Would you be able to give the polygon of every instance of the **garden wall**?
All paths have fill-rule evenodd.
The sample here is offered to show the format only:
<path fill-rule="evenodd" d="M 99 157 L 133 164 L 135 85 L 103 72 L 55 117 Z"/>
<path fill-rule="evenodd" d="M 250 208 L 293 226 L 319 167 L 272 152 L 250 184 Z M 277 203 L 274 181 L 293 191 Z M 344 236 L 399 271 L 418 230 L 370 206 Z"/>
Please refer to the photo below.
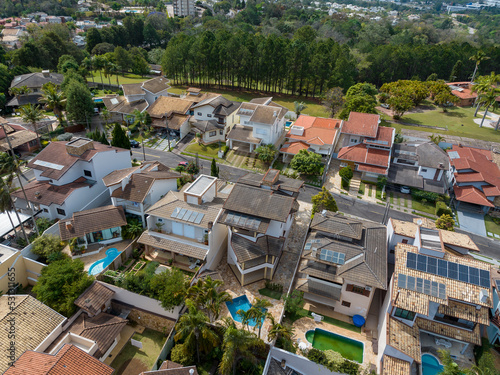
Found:
<path fill-rule="evenodd" d="M 119 311 L 129 310 L 130 312 L 128 315 L 127 319 L 147 328 L 160 332 L 167 334 L 171 331 L 175 323 L 175 320 L 167 317 L 156 314 L 138 307 L 127 304 L 122 303 L 114 299 L 113 299 L 111 303 L 112 310 Z"/>

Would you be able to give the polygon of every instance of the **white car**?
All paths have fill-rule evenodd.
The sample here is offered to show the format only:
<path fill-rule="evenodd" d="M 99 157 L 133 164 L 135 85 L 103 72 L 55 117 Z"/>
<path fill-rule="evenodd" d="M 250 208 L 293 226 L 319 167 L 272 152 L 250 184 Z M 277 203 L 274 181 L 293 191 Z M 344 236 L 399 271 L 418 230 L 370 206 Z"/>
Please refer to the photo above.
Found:
<path fill-rule="evenodd" d="M 404 194 L 410 194 L 411 192 L 410 188 L 406 186 L 402 186 L 400 189 L 400 192 Z"/>

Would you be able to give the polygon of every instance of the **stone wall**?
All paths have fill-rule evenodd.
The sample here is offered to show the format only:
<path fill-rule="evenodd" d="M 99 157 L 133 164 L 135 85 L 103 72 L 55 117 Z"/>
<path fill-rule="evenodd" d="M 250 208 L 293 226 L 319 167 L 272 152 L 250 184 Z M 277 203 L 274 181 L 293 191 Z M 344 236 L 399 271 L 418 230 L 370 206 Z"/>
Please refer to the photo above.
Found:
<path fill-rule="evenodd" d="M 114 311 L 118 311 L 129 310 L 130 312 L 127 318 L 128 320 L 136 323 L 147 328 L 157 331 L 162 332 L 166 335 L 168 335 L 172 329 L 175 323 L 175 320 L 171 319 L 140 309 L 136 307 L 125 304 L 112 300 L 111 306 Z"/>

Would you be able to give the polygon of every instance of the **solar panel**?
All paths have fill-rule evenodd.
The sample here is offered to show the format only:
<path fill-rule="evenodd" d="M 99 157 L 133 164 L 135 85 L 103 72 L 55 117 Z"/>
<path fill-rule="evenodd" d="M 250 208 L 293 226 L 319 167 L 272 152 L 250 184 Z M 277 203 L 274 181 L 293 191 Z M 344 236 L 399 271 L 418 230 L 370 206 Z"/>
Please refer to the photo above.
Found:
<path fill-rule="evenodd" d="M 447 277 L 448 271 L 448 262 L 444 260 L 438 259 L 437 272 L 438 275 L 440 276 Z"/>
<path fill-rule="evenodd" d="M 424 286 L 423 293 L 429 295 L 430 295 L 431 283 L 431 281 L 426 279 L 425 281 L 424 279 Z"/>
<path fill-rule="evenodd" d="M 311 242 L 307 242 L 304 248 L 306 250 L 310 250 L 312 246 L 312 243 Z"/>
<path fill-rule="evenodd" d="M 479 285 L 479 269 L 471 267 L 469 270 L 469 282 L 476 285 Z"/>
<path fill-rule="evenodd" d="M 320 260 L 322 260 L 333 263 L 342 265 L 345 261 L 345 254 L 326 249 L 321 249 L 320 256 Z"/>
<path fill-rule="evenodd" d="M 182 219 L 182 218 L 185 214 L 187 210 L 185 208 L 181 208 L 177 216 L 178 219 Z"/>
<path fill-rule="evenodd" d="M 407 289 L 409 289 L 413 291 L 415 290 L 415 277 L 409 276 L 407 276 Z"/>
<path fill-rule="evenodd" d="M 448 277 L 455 280 L 458 280 L 458 264 L 456 263 L 448 262 Z"/>
<path fill-rule="evenodd" d="M 407 268 L 416 269 L 416 262 L 417 254 L 413 253 L 407 253 Z"/>
<path fill-rule="evenodd" d="M 175 208 L 171 215 L 172 218 L 177 218 L 178 213 L 180 212 L 180 208 Z"/>
<path fill-rule="evenodd" d="M 418 254 L 417 259 L 417 270 L 425 272 L 427 271 L 427 257 L 423 255 Z"/>
<path fill-rule="evenodd" d="M 404 274 L 399 274 L 398 279 L 398 288 L 402 288 L 406 289 L 406 275 Z"/>
<path fill-rule="evenodd" d="M 427 261 L 427 272 L 429 273 L 436 274 L 437 270 L 437 259 L 435 258 L 428 258 Z"/>
<path fill-rule="evenodd" d="M 198 214 L 197 212 L 193 211 L 192 211 L 190 216 L 189 217 L 187 221 L 192 222 L 194 222 Z"/>
<path fill-rule="evenodd" d="M 402 288 L 432 296 L 442 299 L 446 299 L 446 286 L 445 284 L 432 281 L 426 279 L 418 278 L 403 274 L 398 274 L 398 288 Z"/>
<path fill-rule="evenodd" d="M 184 221 L 188 221 L 188 220 L 190 216 L 193 211 L 190 210 L 186 210 L 186 211 L 182 217 L 177 217 L 180 219 Z"/>
<path fill-rule="evenodd" d="M 469 267 L 464 265 L 459 264 L 459 280 L 463 282 L 469 282 L 469 276 L 468 278 L 469 271 Z"/>
<path fill-rule="evenodd" d="M 480 270 L 480 276 L 479 285 L 485 288 L 490 288 L 490 275 L 489 271 L 484 270 Z"/>
<path fill-rule="evenodd" d="M 204 216 L 204 214 L 202 213 L 198 213 L 198 214 L 195 220 L 194 221 L 195 224 L 200 224 Z"/>

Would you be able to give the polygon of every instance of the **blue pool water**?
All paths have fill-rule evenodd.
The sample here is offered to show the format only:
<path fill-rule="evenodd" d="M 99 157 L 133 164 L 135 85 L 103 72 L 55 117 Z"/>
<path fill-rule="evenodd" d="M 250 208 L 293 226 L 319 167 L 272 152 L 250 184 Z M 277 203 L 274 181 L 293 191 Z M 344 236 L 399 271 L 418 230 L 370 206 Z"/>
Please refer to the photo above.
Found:
<path fill-rule="evenodd" d="M 96 103 L 102 103 L 103 101 L 103 99 L 101 98 L 95 98 L 94 101 Z"/>
<path fill-rule="evenodd" d="M 292 121 L 286 121 L 285 125 L 286 127 L 290 127 L 292 123 Z"/>
<path fill-rule="evenodd" d="M 100 260 L 99 260 L 92 264 L 88 271 L 89 275 L 96 275 L 100 273 L 113 262 L 113 261 L 121 252 L 119 251 L 115 248 L 111 248 L 106 251 L 106 257 Z"/>
<path fill-rule="evenodd" d="M 238 310 L 248 311 L 252 306 L 246 295 L 244 295 L 233 299 L 232 301 L 226 302 L 226 306 L 227 306 L 230 312 L 233 319 L 234 320 L 241 323 L 242 321 L 241 317 L 237 313 Z M 255 326 L 257 322 L 255 319 L 251 319 L 249 323 L 250 326 Z M 263 309 L 263 311 L 267 311 L 267 309 Z"/>
<path fill-rule="evenodd" d="M 435 356 L 428 354 L 423 354 L 422 357 L 422 375 L 436 375 L 440 373 L 443 369 L 443 367 L 439 362 Z"/>

